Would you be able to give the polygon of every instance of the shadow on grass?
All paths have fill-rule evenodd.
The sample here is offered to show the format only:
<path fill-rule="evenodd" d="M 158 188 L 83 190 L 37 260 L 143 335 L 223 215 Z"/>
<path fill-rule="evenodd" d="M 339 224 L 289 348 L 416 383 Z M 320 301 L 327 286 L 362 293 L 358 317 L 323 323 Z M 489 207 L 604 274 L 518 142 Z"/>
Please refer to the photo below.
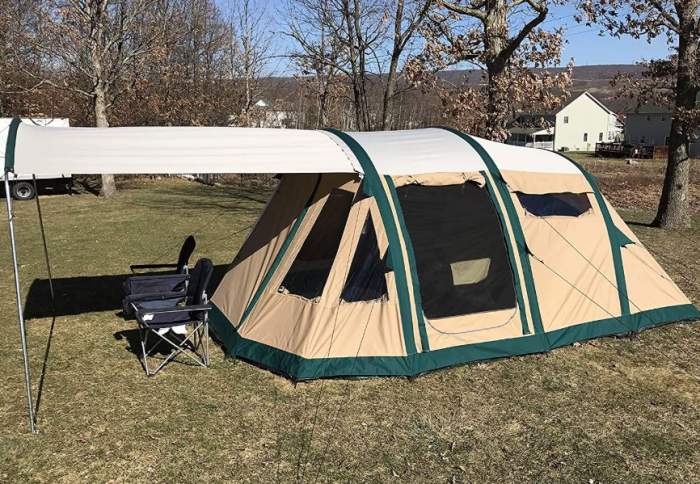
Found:
<path fill-rule="evenodd" d="M 134 274 L 120 274 L 118 275 L 90 276 L 71 277 L 52 279 L 56 296 L 55 311 L 51 303 L 49 279 L 36 279 L 32 282 L 26 299 L 24 311 L 26 320 L 34 319 L 77 315 L 94 312 L 122 310 L 123 282 Z M 207 293 L 212 294 L 225 274 L 229 266 L 224 264 L 214 266 L 214 272 Z"/>

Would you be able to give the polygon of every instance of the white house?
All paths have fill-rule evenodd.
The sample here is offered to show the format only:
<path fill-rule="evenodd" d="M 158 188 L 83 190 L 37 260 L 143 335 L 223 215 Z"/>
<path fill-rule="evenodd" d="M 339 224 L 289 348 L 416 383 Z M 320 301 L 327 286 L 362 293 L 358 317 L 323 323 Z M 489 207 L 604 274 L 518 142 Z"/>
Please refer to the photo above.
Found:
<path fill-rule="evenodd" d="M 569 103 L 556 114 L 554 145 L 556 151 L 564 150 L 573 151 L 594 151 L 597 142 L 612 142 L 617 141 L 622 137 L 623 126 L 616 114 L 588 92 L 584 92 Z"/>

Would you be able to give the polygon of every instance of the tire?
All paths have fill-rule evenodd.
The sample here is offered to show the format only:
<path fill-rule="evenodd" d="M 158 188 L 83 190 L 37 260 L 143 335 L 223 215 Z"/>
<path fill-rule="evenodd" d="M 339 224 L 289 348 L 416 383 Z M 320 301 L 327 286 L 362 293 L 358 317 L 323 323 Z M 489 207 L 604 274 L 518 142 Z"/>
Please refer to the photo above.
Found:
<path fill-rule="evenodd" d="M 11 188 L 12 197 L 16 200 L 20 201 L 24 201 L 33 199 L 36 195 L 36 193 L 33 184 L 25 181 L 14 182 Z"/>

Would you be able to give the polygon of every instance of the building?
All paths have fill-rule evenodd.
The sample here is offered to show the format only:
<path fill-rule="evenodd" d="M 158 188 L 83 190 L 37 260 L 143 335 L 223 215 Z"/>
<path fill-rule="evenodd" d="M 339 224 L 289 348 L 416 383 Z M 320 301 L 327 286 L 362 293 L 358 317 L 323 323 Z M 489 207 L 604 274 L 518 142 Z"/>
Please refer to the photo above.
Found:
<path fill-rule="evenodd" d="M 559 151 L 594 151 L 596 143 L 621 141 L 623 131 L 623 125 L 616 114 L 588 92 L 584 92 L 570 102 L 554 115 L 522 115 L 515 119 L 509 129 L 509 135 L 508 144 Z"/>
<path fill-rule="evenodd" d="M 635 145 L 664 146 L 668 145 L 670 131 L 672 118 L 672 111 L 669 107 L 648 106 L 641 106 L 632 111 L 626 113 L 626 119 L 624 137 L 626 143 Z"/>
<path fill-rule="evenodd" d="M 626 143 L 634 145 L 642 145 L 655 147 L 664 147 L 668 145 L 670 135 L 672 119 L 672 109 L 669 107 L 662 107 L 650 105 L 640 106 L 626 114 L 626 119 L 624 137 Z M 690 155 L 694 157 L 700 157 L 700 143 L 696 142 L 690 144 Z"/>
<path fill-rule="evenodd" d="M 554 144 L 554 150 L 559 151 L 594 151 L 596 143 L 603 142 L 612 142 L 621 140 L 623 129 L 623 125 L 616 114 L 588 92 L 584 92 L 569 103 L 556 114 Z"/>

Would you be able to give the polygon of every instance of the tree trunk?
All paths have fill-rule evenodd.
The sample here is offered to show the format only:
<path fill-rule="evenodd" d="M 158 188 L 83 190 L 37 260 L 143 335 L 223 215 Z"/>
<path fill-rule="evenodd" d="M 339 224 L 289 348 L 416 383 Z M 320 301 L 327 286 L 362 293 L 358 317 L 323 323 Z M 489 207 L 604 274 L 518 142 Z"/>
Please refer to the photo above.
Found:
<path fill-rule="evenodd" d="M 108 128 L 109 124 L 107 116 L 107 107 L 106 90 L 105 86 L 99 83 L 95 90 L 95 95 L 93 101 L 96 127 L 101 128 Z M 116 186 L 113 174 L 103 174 L 101 177 L 101 181 L 100 196 L 107 197 L 113 196 L 116 192 Z"/>
<path fill-rule="evenodd" d="M 667 165 L 663 188 L 656 216 L 653 225 L 663 228 L 684 228 L 691 227 L 689 190 L 691 166 L 689 155 L 690 138 L 695 128 L 678 117 L 679 111 L 694 109 L 697 96 L 700 91 L 700 87 L 693 75 L 694 64 L 700 55 L 697 35 L 695 35 L 695 21 L 697 21 L 697 12 L 687 12 L 684 16 L 679 10 L 680 24 L 678 55 L 678 68 L 675 105 L 676 109 L 671 127 Z"/>

